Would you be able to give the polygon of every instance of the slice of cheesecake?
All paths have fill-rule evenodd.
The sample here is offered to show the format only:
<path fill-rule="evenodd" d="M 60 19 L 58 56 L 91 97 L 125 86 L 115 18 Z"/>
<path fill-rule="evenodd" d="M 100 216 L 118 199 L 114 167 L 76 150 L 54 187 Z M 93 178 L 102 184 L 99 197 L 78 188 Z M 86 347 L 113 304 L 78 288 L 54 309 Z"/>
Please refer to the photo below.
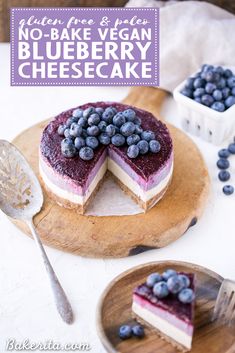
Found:
<path fill-rule="evenodd" d="M 193 321 L 194 317 L 194 311 L 195 299 L 190 303 L 183 303 L 178 299 L 178 295 L 170 293 L 165 297 L 160 299 L 154 294 L 154 290 L 145 283 L 134 289 L 133 296 L 132 310 L 136 319 L 142 321 L 156 330 L 160 336 L 175 346 L 183 351 L 187 351 L 191 350 L 194 327 Z M 190 281 L 189 288 L 194 291 L 195 286 L 194 282 L 195 282 L 194 274 L 188 273 L 179 273 L 187 276 Z"/>

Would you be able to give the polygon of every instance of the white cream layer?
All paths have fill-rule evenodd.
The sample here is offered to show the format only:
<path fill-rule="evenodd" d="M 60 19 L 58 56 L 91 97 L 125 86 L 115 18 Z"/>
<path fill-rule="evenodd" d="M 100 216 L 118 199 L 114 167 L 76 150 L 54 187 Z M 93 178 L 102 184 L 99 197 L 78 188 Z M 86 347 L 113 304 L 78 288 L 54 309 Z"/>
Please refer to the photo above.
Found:
<path fill-rule="evenodd" d="M 158 184 L 149 190 L 148 191 L 144 191 L 137 182 L 136 182 L 115 162 L 112 159 L 108 158 L 108 169 L 125 185 L 137 196 L 143 201 L 146 202 L 153 198 L 154 196 L 158 194 L 166 187 L 169 182 L 173 172 L 173 162 L 169 173 L 159 184 Z"/>
<path fill-rule="evenodd" d="M 135 302 L 133 302 L 132 307 L 133 312 L 136 314 L 145 321 L 151 325 L 164 334 L 168 336 L 188 349 L 191 349 L 192 337 L 188 335 L 184 332 L 178 328 L 166 321 L 160 317 L 155 315 L 155 314 L 144 308 Z"/>
<path fill-rule="evenodd" d="M 86 191 L 85 195 L 79 195 L 65 190 L 52 183 L 42 169 L 42 168 L 39 164 L 40 172 L 41 176 L 47 186 L 53 193 L 59 197 L 67 200 L 73 203 L 78 204 L 84 204 L 88 199 L 93 192 L 99 182 L 104 176 L 107 169 L 123 183 L 128 188 L 138 197 L 144 202 L 146 202 L 151 199 L 162 191 L 166 187 L 169 182 L 173 172 L 173 162 L 169 174 L 158 184 L 148 191 L 144 191 L 137 182 L 136 182 L 115 162 L 111 159 L 107 158 L 101 167 L 93 180 Z"/>
<path fill-rule="evenodd" d="M 53 193 L 59 197 L 69 201 L 76 204 L 80 204 L 83 205 L 88 199 L 95 189 L 99 182 L 104 176 L 106 172 L 107 168 L 107 160 L 105 160 L 95 177 L 92 181 L 85 193 L 84 195 L 79 195 L 63 189 L 52 183 L 42 169 L 41 165 L 39 163 L 39 166 L 40 174 L 44 182 L 47 186 Z"/>

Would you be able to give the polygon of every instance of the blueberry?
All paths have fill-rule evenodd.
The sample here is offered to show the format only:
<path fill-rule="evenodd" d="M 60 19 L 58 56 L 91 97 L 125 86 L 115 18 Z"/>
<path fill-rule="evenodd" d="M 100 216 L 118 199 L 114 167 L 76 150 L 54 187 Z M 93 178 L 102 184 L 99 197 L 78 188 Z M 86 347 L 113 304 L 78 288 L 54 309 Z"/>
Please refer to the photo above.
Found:
<path fill-rule="evenodd" d="M 205 94 L 205 89 L 203 88 L 197 88 L 193 93 L 193 95 L 196 99 L 196 97 L 200 97 Z"/>
<path fill-rule="evenodd" d="M 127 122 L 125 123 L 121 126 L 120 131 L 123 136 L 127 137 L 131 135 L 135 132 L 135 124 L 132 122 Z"/>
<path fill-rule="evenodd" d="M 111 140 L 109 136 L 108 137 L 107 133 L 104 132 L 100 134 L 98 138 L 99 138 L 100 143 L 104 145 L 109 145 Z"/>
<path fill-rule="evenodd" d="M 140 126 L 141 124 L 141 119 L 137 116 L 136 116 L 133 122 L 135 123 L 133 124 Z"/>
<path fill-rule="evenodd" d="M 132 330 L 130 326 L 128 325 L 122 325 L 119 329 L 119 337 L 122 339 L 129 339 L 132 335 Z"/>
<path fill-rule="evenodd" d="M 82 147 L 79 152 L 79 154 L 80 158 L 86 161 L 93 159 L 94 155 L 93 149 L 89 147 Z"/>
<path fill-rule="evenodd" d="M 103 113 L 102 116 L 102 120 L 103 120 L 108 124 L 112 123 L 112 120 L 115 114 L 116 114 L 116 110 L 115 110 L 111 107 L 107 107 Z"/>
<path fill-rule="evenodd" d="M 149 143 L 149 148 L 152 153 L 158 153 L 160 151 L 161 147 L 160 143 L 156 140 L 151 140 Z"/>
<path fill-rule="evenodd" d="M 211 70 L 209 70 L 205 73 L 204 77 L 207 82 L 214 82 L 216 78 L 215 72 Z"/>
<path fill-rule="evenodd" d="M 157 283 L 156 283 L 153 288 L 153 291 L 154 295 L 155 295 L 160 299 L 168 296 L 169 292 L 168 286 L 167 286 L 166 282 L 162 281 Z"/>
<path fill-rule="evenodd" d="M 102 115 L 104 111 L 105 110 L 101 107 L 97 107 L 96 109 L 95 107 L 95 112 L 99 114 L 99 116 L 103 116 Z"/>
<path fill-rule="evenodd" d="M 200 78 L 196 78 L 193 85 L 195 89 L 198 88 L 204 88 L 206 83 L 206 81 L 204 79 Z"/>
<path fill-rule="evenodd" d="M 230 195 L 234 193 L 234 187 L 230 185 L 226 185 L 223 187 L 223 191 L 225 195 Z"/>
<path fill-rule="evenodd" d="M 192 289 L 188 288 L 184 288 L 186 289 L 181 290 L 179 294 L 178 293 L 178 297 L 179 301 L 185 304 L 188 304 L 193 302 L 195 298 L 195 295 Z"/>
<path fill-rule="evenodd" d="M 235 87 L 235 76 L 232 76 L 228 78 L 227 81 L 227 86 L 231 88 Z"/>
<path fill-rule="evenodd" d="M 123 113 L 124 117 L 128 120 L 126 121 L 130 121 L 133 122 L 135 118 L 136 114 L 134 110 L 132 109 L 126 109 L 128 110 L 124 110 Z"/>
<path fill-rule="evenodd" d="M 85 146 L 85 140 L 81 137 L 76 137 L 74 142 L 75 146 L 79 151 L 80 149 L 81 148 Z"/>
<path fill-rule="evenodd" d="M 139 135 L 135 134 L 133 134 L 127 137 L 127 143 L 129 146 L 132 145 L 137 144 L 140 140 L 140 139 Z"/>
<path fill-rule="evenodd" d="M 201 98 L 200 97 L 196 97 L 195 96 L 194 101 L 196 101 L 196 102 L 201 104 L 202 102 L 201 103 Z"/>
<path fill-rule="evenodd" d="M 187 97 L 192 98 L 193 96 L 193 91 L 191 89 L 184 87 L 186 88 L 184 88 L 179 92 L 182 94 Z"/>
<path fill-rule="evenodd" d="M 87 146 L 92 148 L 93 149 L 97 148 L 99 144 L 99 142 L 97 138 L 93 136 L 90 136 L 86 138 L 86 144 Z"/>
<path fill-rule="evenodd" d="M 230 88 L 226 87 L 222 89 L 222 94 L 224 99 L 226 99 L 230 94 Z"/>
<path fill-rule="evenodd" d="M 155 139 L 155 135 L 154 132 L 153 132 L 149 130 L 145 130 L 147 131 L 143 131 L 141 134 L 141 138 L 144 140 L 148 141 L 148 142 Z"/>
<path fill-rule="evenodd" d="M 224 78 L 220 78 L 219 82 L 217 83 L 217 87 L 218 89 L 222 89 L 226 87 L 226 80 Z"/>
<path fill-rule="evenodd" d="M 83 116 L 84 118 L 88 118 L 89 116 L 95 112 L 95 108 L 93 107 L 89 107 L 83 111 Z"/>
<path fill-rule="evenodd" d="M 90 115 L 88 119 L 88 123 L 90 126 L 94 125 L 98 125 L 100 121 L 100 117 L 98 113 L 94 113 Z"/>
<path fill-rule="evenodd" d="M 221 75 L 223 75 L 224 71 L 224 69 L 220 66 L 217 67 L 213 70 Z"/>
<path fill-rule="evenodd" d="M 235 154 L 235 143 L 231 143 L 228 147 L 228 151 L 232 154 Z"/>
<path fill-rule="evenodd" d="M 214 83 L 208 82 L 205 87 L 205 89 L 206 93 L 211 94 L 212 94 L 215 89 L 216 91 L 216 85 Z"/>
<path fill-rule="evenodd" d="M 162 276 L 158 273 L 154 273 L 150 274 L 147 278 L 146 283 L 147 286 L 151 288 L 157 283 L 161 281 L 162 281 Z"/>
<path fill-rule="evenodd" d="M 214 100 L 212 96 L 207 94 L 206 94 L 202 96 L 201 99 L 202 104 L 203 104 L 209 107 L 210 106 L 213 104 Z"/>
<path fill-rule="evenodd" d="M 180 292 L 183 288 L 183 282 L 179 279 L 177 275 L 173 276 L 171 276 L 167 281 L 167 286 L 170 292 L 174 294 L 176 294 Z"/>
<path fill-rule="evenodd" d="M 82 127 L 82 128 L 87 127 L 87 119 L 83 117 L 82 117 L 78 120 L 77 124 Z"/>
<path fill-rule="evenodd" d="M 234 97 L 235 95 L 235 87 L 233 87 L 231 91 L 231 93 Z"/>
<path fill-rule="evenodd" d="M 224 148 L 224 149 L 219 150 L 218 155 L 219 157 L 223 158 L 227 158 L 231 155 L 230 154 L 229 150 Z"/>
<path fill-rule="evenodd" d="M 229 168 L 230 164 L 228 160 L 224 158 L 220 158 L 217 162 L 217 167 L 220 169 L 224 169 L 222 170 Z"/>
<path fill-rule="evenodd" d="M 195 87 L 193 86 L 195 78 L 191 77 L 187 79 L 186 82 L 185 87 L 191 90 Z"/>
<path fill-rule="evenodd" d="M 118 112 L 113 118 L 113 124 L 118 127 L 121 127 L 126 121 L 126 117 L 125 117 L 123 112 Z"/>
<path fill-rule="evenodd" d="M 81 118 L 83 115 L 83 110 L 79 108 L 77 109 L 75 109 L 72 114 L 73 116 L 73 117 L 77 118 Z"/>
<path fill-rule="evenodd" d="M 82 137 L 86 138 L 88 136 L 87 129 L 83 129 L 82 133 Z"/>
<path fill-rule="evenodd" d="M 128 157 L 132 159 L 136 158 L 139 154 L 140 152 L 139 147 L 136 145 L 132 145 L 128 147 L 127 152 Z"/>
<path fill-rule="evenodd" d="M 226 170 L 221 170 L 218 175 L 218 177 L 220 181 L 225 182 L 229 180 L 230 178 L 230 173 Z"/>
<path fill-rule="evenodd" d="M 136 134 L 140 134 L 143 132 L 143 128 L 142 130 L 141 126 L 135 124 L 135 132 Z"/>
<path fill-rule="evenodd" d="M 223 96 L 222 91 L 221 91 L 217 89 L 215 90 L 214 90 L 213 94 L 212 94 L 214 99 L 217 101 L 218 101 L 222 100 Z"/>
<path fill-rule="evenodd" d="M 61 146 L 64 145 L 74 144 L 73 143 L 73 139 L 71 138 L 66 138 L 61 141 Z"/>
<path fill-rule="evenodd" d="M 69 127 L 70 127 L 72 123 L 77 121 L 78 120 L 74 117 L 69 117 L 66 122 L 66 126 Z"/>
<path fill-rule="evenodd" d="M 64 142 L 62 142 L 61 145 L 61 151 L 64 157 L 68 158 L 72 158 L 76 156 L 77 152 L 77 150 L 74 144 L 73 143 L 69 143 L 67 144 Z"/>
<path fill-rule="evenodd" d="M 204 73 L 205 72 L 213 70 L 214 67 L 212 65 L 205 64 L 203 65 L 202 65 L 201 69 Z"/>
<path fill-rule="evenodd" d="M 116 133 L 116 129 L 114 125 L 112 124 L 111 124 L 107 126 L 105 131 L 108 136 L 111 137 L 115 135 Z"/>
<path fill-rule="evenodd" d="M 145 333 L 144 334 L 144 329 L 142 325 L 138 324 L 139 325 L 136 325 L 132 327 L 132 331 L 133 335 L 139 338 L 140 338 L 144 337 Z"/>
<path fill-rule="evenodd" d="M 98 126 L 94 125 L 92 126 L 91 126 L 87 128 L 87 134 L 90 136 L 98 136 L 100 132 Z"/>
<path fill-rule="evenodd" d="M 64 136 L 64 131 L 66 130 L 67 126 L 65 124 L 61 124 L 61 126 L 60 124 L 57 130 L 57 131 L 60 136 Z"/>
<path fill-rule="evenodd" d="M 70 135 L 73 137 L 77 137 L 81 135 L 82 133 L 82 127 L 76 123 L 72 123 L 70 129 Z"/>
<path fill-rule="evenodd" d="M 166 282 L 171 276 L 177 275 L 177 272 L 175 270 L 171 269 L 167 269 L 162 275 L 163 278 Z"/>
<path fill-rule="evenodd" d="M 219 112 L 223 112 L 225 109 L 225 107 L 223 103 L 221 102 L 217 102 L 219 101 L 215 102 L 211 105 L 211 107 L 212 109 L 217 111 Z"/>
<path fill-rule="evenodd" d="M 225 106 L 228 108 L 229 108 L 233 105 L 235 104 L 235 97 L 233 96 L 228 96 L 230 97 L 226 98 L 225 102 Z"/>
<path fill-rule="evenodd" d="M 70 128 L 66 128 L 64 131 L 64 136 L 67 138 L 71 137 L 70 132 Z"/>
<path fill-rule="evenodd" d="M 232 76 L 233 74 L 231 70 L 229 69 L 225 69 L 224 72 L 224 77 L 228 78 Z"/>
<path fill-rule="evenodd" d="M 186 288 L 190 286 L 190 282 L 189 277 L 183 274 L 179 274 L 178 277 L 178 278 L 181 282 L 182 284 L 182 288 Z"/>
<path fill-rule="evenodd" d="M 139 149 L 140 154 L 146 154 L 148 152 L 149 148 L 149 144 L 146 140 L 142 140 L 138 142 L 137 145 Z"/>
<path fill-rule="evenodd" d="M 100 121 L 100 124 L 99 122 L 98 127 L 101 132 L 105 132 L 106 131 L 107 123 L 104 121 Z"/>
<path fill-rule="evenodd" d="M 125 140 L 124 136 L 120 134 L 115 134 L 117 135 L 114 135 L 111 139 L 112 144 L 118 147 L 123 145 L 125 144 Z"/>

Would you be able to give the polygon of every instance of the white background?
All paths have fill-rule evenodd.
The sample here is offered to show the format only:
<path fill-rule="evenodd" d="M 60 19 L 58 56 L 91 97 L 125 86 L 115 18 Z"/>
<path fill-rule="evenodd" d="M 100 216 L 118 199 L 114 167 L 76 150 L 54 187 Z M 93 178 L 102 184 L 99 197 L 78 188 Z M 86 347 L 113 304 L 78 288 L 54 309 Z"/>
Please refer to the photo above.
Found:
<path fill-rule="evenodd" d="M 182 238 L 165 248 L 148 252 L 129 258 L 109 260 L 98 259 L 88 259 L 72 255 L 50 248 L 46 248 L 47 253 L 64 287 L 74 309 L 75 315 L 75 322 L 72 326 L 68 326 L 61 321 L 53 305 L 44 272 L 38 257 L 34 242 L 22 233 L 11 224 L 4 214 L 0 213 L 0 235 L 1 239 L 0 252 L 0 352 L 5 352 L 5 341 L 11 337 L 16 338 L 19 342 L 28 337 L 33 343 L 50 339 L 60 343 L 69 342 L 89 342 L 92 347 L 92 352 L 98 353 L 105 352 L 97 336 L 95 322 L 97 301 L 107 284 L 118 274 L 136 265 L 156 260 L 180 260 L 192 262 L 208 267 L 223 276 L 235 279 L 234 255 L 235 251 L 235 195 L 229 196 L 223 195 L 221 191 L 222 185 L 217 179 L 217 172 L 216 164 L 218 148 L 198 139 L 194 139 L 204 156 L 209 169 L 212 184 L 210 197 L 203 216 L 197 225 L 189 230 Z M 10 87 L 9 44 L 0 44 L 0 138 L 11 140 L 24 129 L 40 121 L 53 116 L 62 111 L 86 102 L 102 100 L 118 101 L 125 97 L 128 91 L 127 87 L 14 87 Z M 164 105 L 162 115 L 177 126 L 179 123 L 174 102 L 170 97 Z M 231 160 L 233 178 L 231 182 L 235 186 L 235 156 Z"/>

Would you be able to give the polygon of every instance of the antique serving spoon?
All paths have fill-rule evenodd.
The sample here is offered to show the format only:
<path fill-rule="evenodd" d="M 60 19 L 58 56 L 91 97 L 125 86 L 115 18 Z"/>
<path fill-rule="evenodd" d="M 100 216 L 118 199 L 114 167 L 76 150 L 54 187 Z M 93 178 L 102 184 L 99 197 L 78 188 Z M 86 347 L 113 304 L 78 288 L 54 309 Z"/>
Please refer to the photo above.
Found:
<path fill-rule="evenodd" d="M 37 178 L 26 160 L 16 147 L 10 143 L 4 140 L 0 140 L 0 208 L 6 215 L 12 218 L 24 221 L 28 226 L 36 243 L 47 273 L 54 297 L 55 304 L 60 315 L 65 322 L 69 324 L 73 322 L 73 314 L 71 306 L 62 287 L 61 286 L 53 269 L 49 261 L 40 239 L 34 228 L 33 217 L 41 210 L 43 203 L 43 195 L 41 187 Z"/>

